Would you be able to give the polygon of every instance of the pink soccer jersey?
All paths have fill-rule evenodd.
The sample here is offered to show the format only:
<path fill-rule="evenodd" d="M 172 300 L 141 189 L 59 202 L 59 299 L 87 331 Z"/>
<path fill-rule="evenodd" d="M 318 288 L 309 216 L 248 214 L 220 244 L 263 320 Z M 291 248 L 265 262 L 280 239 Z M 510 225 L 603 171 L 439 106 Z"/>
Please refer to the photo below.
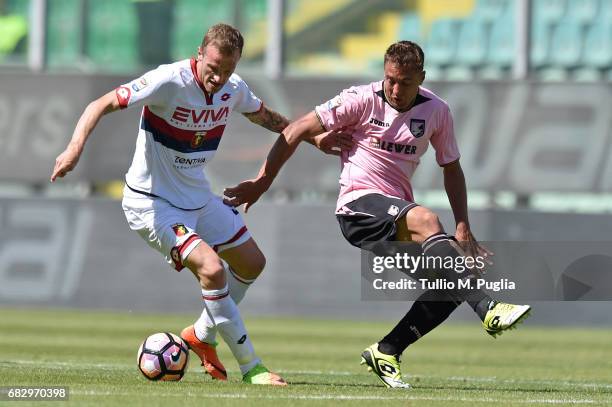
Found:
<path fill-rule="evenodd" d="M 456 161 L 460 156 L 454 134 L 452 118 L 448 104 L 428 89 L 420 87 L 416 100 L 412 108 L 405 112 L 399 112 L 388 103 L 384 94 L 382 80 L 365 85 L 352 87 L 344 90 L 337 96 L 323 104 L 316 107 L 315 111 L 323 127 L 327 130 L 335 130 L 346 128 L 351 131 L 355 144 L 351 151 L 343 152 L 341 158 L 342 170 L 340 180 L 340 191 L 337 203 L 336 213 L 345 213 L 345 205 L 366 194 L 377 193 L 399 198 L 413 202 L 413 194 L 410 180 L 422 156 L 426 151 L 430 142 L 434 147 L 438 164 L 443 165 Z"/>

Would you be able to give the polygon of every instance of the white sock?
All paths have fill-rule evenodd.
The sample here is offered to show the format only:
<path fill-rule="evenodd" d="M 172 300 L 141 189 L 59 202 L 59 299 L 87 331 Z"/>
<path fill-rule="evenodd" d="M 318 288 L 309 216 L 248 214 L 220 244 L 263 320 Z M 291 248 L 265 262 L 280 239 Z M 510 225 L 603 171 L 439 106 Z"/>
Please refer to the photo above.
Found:
<path fill-rule="evenodd" d="M 230 295 L 236 304 L 239 304 L 245 296 L 246 292 L 255 279 L 246 279 L 236 274 L 236 272 L 228 265 L 226 269 L 226 275 L 230 293 Z"/>
<path fill-rule="evenodd" d="M 256 279 L 245 279 L 237 275 L 235 271 L 228 265 L 224 263 L 226 272 L 226 280 L 228 283 L 230 296 L 234 301 L 236 305 L 240 303 L 244 297 L 248 288 Z M 196 335 L 201 341 L 212 344 L 216 342 L 216 336 L 217 330 L 213 320 L 205 307 L 199 319 L 194 323 L 194 327 Z"/>
<path fill-rule="evenodd" d="M 216 290 L 202 290 L 204 302 L 210 316 L 239 364 L 243 375 L 260 362 L 260 360 L 256 355 L 254 349 L 243 322 L 238 309 L 234 301 L 229 294 L 228 285 L 222 289 Z"/>

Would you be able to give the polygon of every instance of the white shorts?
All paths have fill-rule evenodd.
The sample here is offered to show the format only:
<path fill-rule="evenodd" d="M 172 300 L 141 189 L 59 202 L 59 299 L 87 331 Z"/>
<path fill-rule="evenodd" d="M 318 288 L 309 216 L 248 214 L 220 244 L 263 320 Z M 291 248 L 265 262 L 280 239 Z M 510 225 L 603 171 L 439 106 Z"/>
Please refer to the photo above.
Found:
<path fill-rule="evenodd" d="M 183 263 L 192 250 L 202 241 L 218 252 L 237 246 L 245 242 L 251 237 L 239 212 L 235 209 L 224 204 L 220 197 L 214 196 L 203 208 L 194 210 L 184 210 L 175 207 L 162 198 L 155 198 L 134 192 L 125 187 L 122 205 L 126 218 L 131 229 L 136 231 L 150 246 L 161 253 L 169 264 L 179 271 L 184 268 Z"/>

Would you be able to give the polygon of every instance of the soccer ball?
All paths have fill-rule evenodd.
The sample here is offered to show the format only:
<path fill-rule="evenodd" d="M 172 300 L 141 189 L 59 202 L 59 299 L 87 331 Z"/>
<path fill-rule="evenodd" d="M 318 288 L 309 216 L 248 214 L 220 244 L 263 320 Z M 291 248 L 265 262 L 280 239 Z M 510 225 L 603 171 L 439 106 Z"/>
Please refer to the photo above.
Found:
<path fill-rule="evenodd" d="M 139 369 L 148 380 L 179 381 L 183 376 L 187 367 L 189 355 L 188 347 L 182 339 L 174 334 L 165 332 L 151 335 L 140 345 L 138 352 L 137 361 Z"/>

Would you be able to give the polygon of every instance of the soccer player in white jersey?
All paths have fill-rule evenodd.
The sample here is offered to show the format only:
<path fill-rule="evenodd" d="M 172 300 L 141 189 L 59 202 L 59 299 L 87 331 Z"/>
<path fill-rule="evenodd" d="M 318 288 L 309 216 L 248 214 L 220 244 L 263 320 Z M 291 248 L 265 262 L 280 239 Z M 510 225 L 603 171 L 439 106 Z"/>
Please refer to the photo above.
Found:
<path fill-rule="evenodd" d="M 51 180 L 64 176 L 76 166 L 87 139 L 102 116 L 116 110 L 132 107 L 142 107 L 140 125 L 133 162 L 127 173 L 122 206 L 129 224 L 150 246 L 160 252 L 178 272 L 187 266 L 199 281 L 205 306 L 200 318 L 182 331 L 181 336 L 200 358 L 206 372 L 217 380 L 227 380 L 227 374 L 216 353 L 216 331 L 221 334 L 240 366 L 244 382 L 256 384 L 287 385 L 283 379 L 266 368 L 256 354 L 237 307 L 249 286 L 264 269 L 265 258 L 248 231 L 239 213 L 212 193 L 203 169 L 214 156 L 232 110 L 238 111 L 254 123 L 274 132 L 281 132 L 289 123 L 286 118 L 265 106 L 234 71 L 242 53 L 243 38 L 239 31 L 227 24 L 217 24 L 207 31 L 199 48 L 197 57 L 161 66 L 95 100 L 87 106 L 76 126 L 72 139 L 65 150 L 57 157 Z M 331 137 L 309 140 L 326 153 L 339 154 Z M 228 264 L 227 273 L 221 258 Z"/>
<path fill-rule="evenodd" d="M 227 202 L 236 206 L 245 204 L 245 211 L 268 189 L 284 162 L 292 155 L 300 141 L 328 131 L 343 128 L 353 129 L 354 148 L 341 154 L 342 171 L 336 213 L 344 237 L 353 245 L 374 252 L 386 241 L 412 241 L 420 244 L 424 255 L 457 258 L 462 250 L 452 240 L 457 240 L 472 255 L 488 256 L 492 254 L 478 244 L 471 231 L 468 218 L 466 184 L 459 161 L 460 157 L 453 130 L 452 117 L 447 103 L 421 85 L 425 79 L 423 50 L 411 41 L 402 41 L 389 46 L 384 57 L 384 80 L 349 88 L 287 127 L 272 148 L 256 179 L 245 181 L 225 191 Z M 469 303 L 480 318 L 487 332 L 494 337 L 513 327 L 529 314 L 529 305 L 514 305 L 494 301 L 483 291 L 429 290 L 419 297 L 407 314 L 389 334 L 363 351 L 362 362 L 388 387 L 410 387 L 401 378 L 399 357 L 407 347 L 440 324 L 464 301 Z M 456 230 L 453 237 L 446 235 L 435 212 L 414 203 L 410 179 L 429 144 L 434 147 L 438 164 L 442 167 L 445 187 L 456 222 Z M 442 267 L 434 271 L 436 276 L 457 280 L 458 275 L 454 270 Z"/>

